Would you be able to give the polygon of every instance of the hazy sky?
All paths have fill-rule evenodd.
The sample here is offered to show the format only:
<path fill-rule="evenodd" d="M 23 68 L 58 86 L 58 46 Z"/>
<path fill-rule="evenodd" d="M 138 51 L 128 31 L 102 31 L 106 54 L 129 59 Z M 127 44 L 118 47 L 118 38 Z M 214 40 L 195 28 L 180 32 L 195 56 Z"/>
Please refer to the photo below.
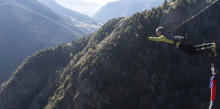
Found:
<path fill-rule="evenodd" d="M 101 7 L 110 2 L 117 1 L 119 0 L 54 0 L 58 3 L 65 7 L 81 13 L 85 15 L 87 15 L 91 17 L 98 11 Z"/>
<path fill-rule="evenodd" d="M 81 1 L 89 2 L 89 3 L 93 2 L 103 5 L 107 4 L 108 2 L 119 1 L 117 0 L 83 0 Z"/>

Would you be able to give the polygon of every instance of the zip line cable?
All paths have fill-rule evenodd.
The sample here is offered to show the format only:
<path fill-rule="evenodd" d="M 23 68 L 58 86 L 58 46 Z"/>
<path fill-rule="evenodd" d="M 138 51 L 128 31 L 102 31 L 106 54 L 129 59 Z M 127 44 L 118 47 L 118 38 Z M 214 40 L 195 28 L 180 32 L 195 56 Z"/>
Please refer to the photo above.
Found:
<path fill-rule="evenodd" d="M 208 0 L 204 0 L 197 6 L 196 6 L 194 10 L 186 17 L 181 21 L 184 21 L 190 18 L 191 16 L 192 18 L 193 13 L 197 11 L 199 8 L 200 7 L 201 7 L 204 2 Z M 158 26 L 159 27 L 160 27 L 161 21 L 160 19 L 160 22 Z M 189 18 L 189 16 L 190 16 L 190 17 Z M 162 20 L 162 17 L 161 18 Z M 177 22 L 177 24 L 178 24 L 178 23 Z M 172 29 L 173 29 L 173 28 L 172 27 Z M 168 28 L 168 30 L 169 30 L 169 29 Z M 170 30 L 170 32 L 171 32 L 171 31 Z"/>
<path fill-rule="evenodd" d="M 191 20 L 199 15 L 209 8 L 217 2 L 219 0 L 215 0 L 215 1 L 210 4 L 211 5 L 206 6 L 206 8 L 205 8 L 196 14 L 192 16 L 192 17 L 178 25 L 169 31 L 171 31 L 171 32 L 175 30 L 188 22 L 191 21 Z M 193 13 L 195 11 L 194 9 Z"/>
<path fill-rule="evenodd" d="M 186 21 L 184 20 L 191 18 L 193 15 L 193 13 L 198 13 L 200 11 L 197 9 L 202 9 L 203 8 L 202 5 L 208 0 L 203 0 L 190 14 L 186 17 L 187 18 L 182 21 Z M 206 6 L 205 5 L 205 7 L 206 7 Z"/>

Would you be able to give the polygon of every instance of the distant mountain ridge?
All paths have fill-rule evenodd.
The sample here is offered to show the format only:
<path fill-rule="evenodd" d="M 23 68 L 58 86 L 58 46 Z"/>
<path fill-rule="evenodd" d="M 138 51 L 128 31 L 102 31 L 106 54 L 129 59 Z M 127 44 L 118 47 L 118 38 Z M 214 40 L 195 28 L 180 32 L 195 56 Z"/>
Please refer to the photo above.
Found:
<path fill-rule="evenodd" d="M 17 3 L 17 7 L 20 4 L 21 7 L 28 9 L 31 9 L 29 10 L 43 16 L 44 17 L 46 17 L 55 21 L 55 23 L 58 23 L 64 26 L 65 27 L 67 27 L 73 31 L 75 31 L 76 34 L 84 36 L 85 35 L 86 35 L 82 30 L 75 26 L 76 25 L 71 24 L 64 19 L 64 18 L 48 8 L 48 7 L 45 6 L 38 1 L 36 0 L 30 1 L 32 0 L 10 0 L 13 2 Z"/>
<path fill-rule="evenodd" d="M 90 16 L 83 15 L 79 13 L 72 10 L 66 8 L 57 3 L 55 2 L 57 1 L 51 0 L 39 0 L 40 2 L 58 14 L 61 15 L 67 19 L 67 21 L 71 22 L 72 23 L 83 31 L 88 34 L 93 32 L 97 30 L 101 27 L 102 24 L 99 22 L 89 17 Z"/>
<path fill-rule="evenodd" d="M 95 14 L 95 12 L 99 10 L 102 6 L 102 5 L 96 2 L 91 2 L 91 1 L 89 2 L 85 0 L 55 0 L 55 1 L 63 6 L 68 8 L 69 9 L 73 10 L 82 14 L 87 15 L 91 17 Z"/>
<path fill-rule="evenodd" d="M 127 0 L 129 1 L 124 0 L 120 0 L 118 1 L 112 2 L 107 4 L 100 9 L 93 17 L 95 19 L 99 21 L 105 22 L 113 18 L 118 17 L 126 17 L 130 16 L 135 13 L 138 12 L 145 11 L 143 10 L 152 9 L 150 8 L 155 7 L 160 5 L 165 1 L 163 0 Z"/>
<path fill-rule="evenodd" d="M 35 0 L 0 0 L 0 84 L 5 81 L 9 78 L 11 74 L 10 72 L 14 72 L 14 71 L 22 61 L 30 55 L 39 50 L 45 48 L 49 47 L 54 46 L 61 42 L 70 42 L 81 37 L 86 34 L 77 27 L 71 24 L 67 23 L 65 19 L 54 12 L 50 10 L 39 2 Z"/>

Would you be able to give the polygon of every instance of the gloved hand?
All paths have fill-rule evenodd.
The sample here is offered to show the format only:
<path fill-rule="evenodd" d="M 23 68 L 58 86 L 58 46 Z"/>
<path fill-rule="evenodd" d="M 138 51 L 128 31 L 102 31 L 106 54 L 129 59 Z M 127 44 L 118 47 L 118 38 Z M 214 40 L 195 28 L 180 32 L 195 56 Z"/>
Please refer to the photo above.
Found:
<path fill-rule="evenodd" d="M 144 35 L 145 34 L 146 39 L 148 39 L 148 37 L 149 37 L 147 33 L 145 31 Z"/>

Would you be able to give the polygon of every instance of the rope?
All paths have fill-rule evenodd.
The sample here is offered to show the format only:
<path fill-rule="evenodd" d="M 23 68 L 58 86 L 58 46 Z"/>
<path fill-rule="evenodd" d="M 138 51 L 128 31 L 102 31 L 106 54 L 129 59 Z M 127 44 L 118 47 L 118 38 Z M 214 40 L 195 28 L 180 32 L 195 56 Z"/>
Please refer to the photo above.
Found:
<path fill-rule="evenodd" d="M 218 0 L 215 0 L 215 1 L 210 4 L 211 5 L 206 6 L 206 8 L 205 8 L 190 18 L 182 23 L 178 25 L 172 29 L 170 30 L 173 31 L 185 24 L 190 21 L 194 18 L 201 14 L 202 13 L 216 3 Z M 195 11 L 194 9 L 193 13 Z"/>

